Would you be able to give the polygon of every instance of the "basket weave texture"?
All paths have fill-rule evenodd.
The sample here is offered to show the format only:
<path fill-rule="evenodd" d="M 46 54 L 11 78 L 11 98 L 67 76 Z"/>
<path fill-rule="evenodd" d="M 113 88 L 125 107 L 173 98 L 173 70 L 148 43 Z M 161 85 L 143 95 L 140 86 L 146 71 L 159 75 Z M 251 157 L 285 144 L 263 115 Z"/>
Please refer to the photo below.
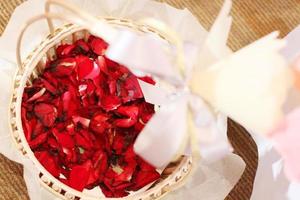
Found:
<path fill-rule="evenodd" d="M 281 0 L 265 1 L 255 0 L 249 1 L 239 0 L 235 0 L 232 13 L 234 19 L 232 32 L 229 41 L 229 46 L 234 50 L 236 50 L 276 29 L 280 31 L 283 36 L 293 29 L 300 21 L 300 5 L 298 0 Z M 229 136 L 236 152 L 243 157 L 247 165 L 246 171 L 239 182 L 227 198 L 229 200 L 249 200 L 252 189 L 252 185 L 257 165 L 257 150 L 256 146 L 251 138 L 243 128 L 231 121 L 229 123 Z M 0 156 L 0 200 L 24 200 L 28 199 L 25 184 L 22 178 L 22 167 Z M 187 1 L 181 0 L 159 0 L 162 2 L 166 2 L 176 7 L 188 7 L 193 13 L 206 28 L 209 28 L 217 14 L 223 2 L 222 0 L 214 0 L 210 1 L 204 0 L 191 0 Z M 3 32 L 11 14 L 16 6 L 25 0 L 0 0 L 0 34 Z"/>

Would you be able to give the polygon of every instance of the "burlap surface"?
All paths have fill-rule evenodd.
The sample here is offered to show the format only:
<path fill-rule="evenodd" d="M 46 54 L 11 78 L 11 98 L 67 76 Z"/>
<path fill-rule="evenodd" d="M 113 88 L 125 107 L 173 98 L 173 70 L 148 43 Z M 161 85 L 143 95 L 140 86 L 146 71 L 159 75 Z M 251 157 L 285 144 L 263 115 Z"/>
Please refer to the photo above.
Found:
<path fill-rule="evenodd" d="M 234 2 L 232 14 L 234 21 L 229 41 L 229 45 L 233 50 L 237 50 L 255 40 L 275 30 L 280 30 L 281 36 L 285 35 L 300 23 L 300 0 L 233 0 Z M 236 153 L 243 157 L 247 165 L 247 167 L 240 181 L 231 192 L 226 199 L 229 200 L 248 200 L 251 194 L 253 182 L 257 165 L 257 149 L 255 144 L 247 132 L 241 127 L 230 120 L 228 134 Z M 27 200 L 28 198 L 24 181 L 22 178 L 22 167 L 8 160 L 0 155 L 0 200 Z M 193 13 L 206 28 L 210 27 L 218 12 L 222 4 L 223 0 L 159 0 L 168 3 L 176 7 L 182 8 L 186 7 L 193 12 Z M 0 0 L 0 34 L 3 32 L 11 14 L 16 6 L 25 0 Z"/>

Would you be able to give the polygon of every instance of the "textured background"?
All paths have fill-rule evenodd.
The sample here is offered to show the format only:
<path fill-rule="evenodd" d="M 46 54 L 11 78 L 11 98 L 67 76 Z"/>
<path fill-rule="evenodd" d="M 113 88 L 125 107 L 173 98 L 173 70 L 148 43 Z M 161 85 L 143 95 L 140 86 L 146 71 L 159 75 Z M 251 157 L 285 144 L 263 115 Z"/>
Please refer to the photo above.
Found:
<path fill-rule="evenodd" d="M 280 30 L 282 38 L 300 23 L 300 0 L 234 0 L 232 13 L 233 19 L 233 26 L 229 40 L 229 45 L 234 51 L 275 30 Z M 243 157 L 247 165 L 247 167 L 241 179 L 226 199 L 229 200 L 248 200 L 251 194 L 253 182 L 257 165 L 257 149 L 255 144 L 247 132 L 241 127 L 230 120 L 228 134 L 236 153 Z M 28 200 L 25 184 L 22 178 L 22 167 L 8 160 L 0 155 L 0 200 Z M 221 7 L 223 0 L 159 0 L 159 1 L 168 3 L 176 7 L 181 8 L 188 7 L 199 20 L 208 30 Z M 25 0 L 0 0 L 0 35 L 3 31 L 9 18 L 15 7 Z"/>

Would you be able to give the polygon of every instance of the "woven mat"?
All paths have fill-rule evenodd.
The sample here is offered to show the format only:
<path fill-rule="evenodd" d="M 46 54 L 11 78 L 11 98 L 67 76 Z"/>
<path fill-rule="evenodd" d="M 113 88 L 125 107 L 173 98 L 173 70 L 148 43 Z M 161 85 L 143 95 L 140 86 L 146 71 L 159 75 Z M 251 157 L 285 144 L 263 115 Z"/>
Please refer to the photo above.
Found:
<path fill-rule="evenodd" d="M 233 26 L 229 41 L 229 45 L 233 50 L 237 50 L 255 40 L 275 30 L 281 30 L 281 36 L 285 35 L 300 23 L 300 5 L 299 0 L 253 0 L 249 1 L 243 0 L 234 0 L 232 15 L 233 15 Z M 229 129 L 228 134 L 236 153 L 240 155 L 245 160 L 247 167 L 240 181 L 231 192 L 226 199 L 229 200 L 249 200 L 251 195 L 253 182 L 257 166 L 257 148 L 251 137 L 243 128 L 232 121 L 229 121 Z M 0 155 L 0 200 L 27 200 L 28 198 L 24 181 L 22 178 L 22 167 L 8 160 Z M 211 25 L 217 14 L 222 4 L 223 0 L 159 0 L 162 2 L 166 2 L 176 7 L 181 8 L 188 7 L 199 20 L 207 30 Z M 9 18 L 15 7 L 25 0 L 0 0 L 0 35 L 3 31 Z"/>

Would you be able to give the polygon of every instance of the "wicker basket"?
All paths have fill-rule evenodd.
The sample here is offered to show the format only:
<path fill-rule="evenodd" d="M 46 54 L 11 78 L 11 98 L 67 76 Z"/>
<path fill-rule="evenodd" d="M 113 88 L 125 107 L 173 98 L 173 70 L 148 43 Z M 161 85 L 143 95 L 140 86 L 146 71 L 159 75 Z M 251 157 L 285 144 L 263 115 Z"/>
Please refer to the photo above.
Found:
<path fill-rule="evenodd" d="M 55 47 L 63 43 L 71 43 L 78 39 L 87 38 L 90 33 L 83 27 L 72 24 L 65 25 L 54 30 L 50 17 L 54 17 L 56 16 L 49 13 L 49 4 L 58 4 L 74 12 L 73 7 L 68 6 L 61 2 L 57 1 L 48 1 L 47 3 L 45 15 L 38 16 L 31 20 L 24 28 L 19 38 L 17 56 L 19 66 L 14 79 L 13 86 L 13 95 L 11 99 L 11 104 L 9 109 L 11 133 L 14 141 L 18 149 L 22 154 L 30 159 L 35 165 L 38 171 L 42 186 L 58 197 L 69 200 L 86 199 L 94 200 L 99 199 L 110 199 L 106 198 L 94 197 L 75 190 L 64 184 L 51 175 L 39 162 L 30 148 L 25 137 L 21 120 L 21 108 L 22 96 L 24 91 L 24 87 L 29 86 L 34 78 L 38 77 L 41 72 L 43 72 L 45 66 L 46 60 L 55 58 Z M 141 190 L 131 194 L 127 197 L 121 198 L 119 199 L 133 199 L 140 200 L 159 199 L 169 192 L 181 186 L 187 176 L 191 172 L 192 166 L 192 157 L 181 156 L 177 161 L 169 164 L 162 173 L 161 179 L 154 183 L 151 187 L 146 190 Z M 50 26 L 49 26 L 51 34 L 46 37 L 29 55 L 25 60 L 21 61 L 20 57 L 20 46 L 23 34 L 30 24 L 42 18 L 47 18 Z M 144 32 L 155 34 L 165 40 L 169 41 L 165 34 L 158 30 L 148 25 L 125 19 L 107 18 L 102 19 L 115 26 L 125 26 L 133 31 Z M 80 16 L 82 14 L 78 11 Z"/>

